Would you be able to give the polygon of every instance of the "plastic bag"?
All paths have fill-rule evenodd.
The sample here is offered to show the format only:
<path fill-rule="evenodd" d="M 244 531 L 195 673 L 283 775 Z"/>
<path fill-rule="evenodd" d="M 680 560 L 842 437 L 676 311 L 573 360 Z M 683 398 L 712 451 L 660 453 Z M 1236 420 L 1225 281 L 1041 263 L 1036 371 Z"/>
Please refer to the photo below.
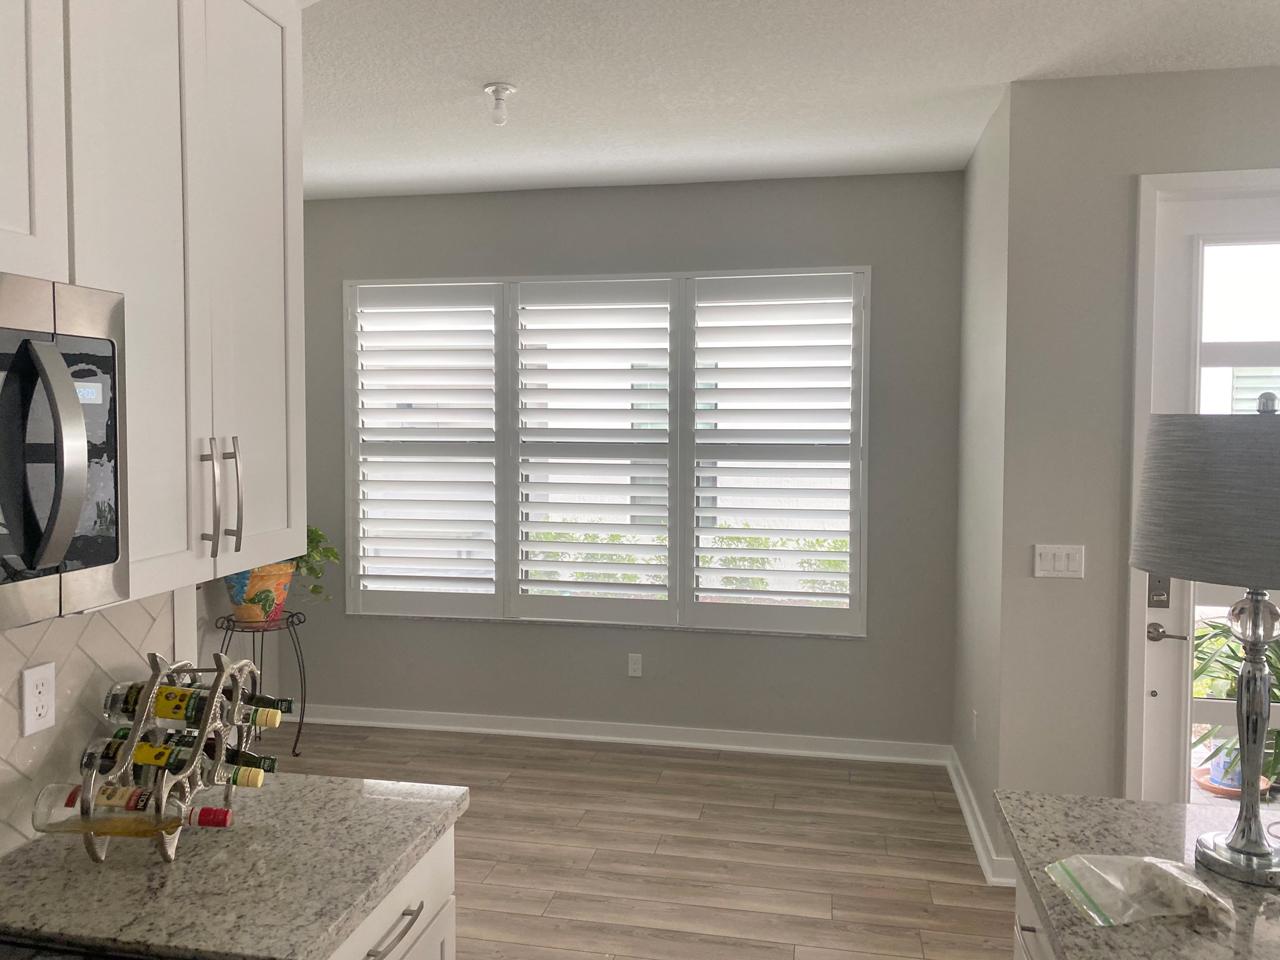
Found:
<path fill-rule="evenodd" d="M 1191 916 L 1197 924 L 1230 925 L 1233 909 L 1182 863 L 1149 857 L 1093 855 L 1074 855 L 1048 865 L 1045 869 L 1051 879 L 1096 926 L 1115 926 L 1161 916 Z"/>

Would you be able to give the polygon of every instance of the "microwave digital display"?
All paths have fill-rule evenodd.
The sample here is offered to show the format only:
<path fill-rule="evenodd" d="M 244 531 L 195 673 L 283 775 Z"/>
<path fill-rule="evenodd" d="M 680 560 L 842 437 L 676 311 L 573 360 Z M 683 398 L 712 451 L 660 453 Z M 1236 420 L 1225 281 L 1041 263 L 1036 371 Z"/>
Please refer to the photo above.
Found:
<path fill-rule="evenodd" d="M 87 382 L 81 381 L 76 383 L 75 388 L 81 405 L 98 405 L 104 402 L 102 382 Z"/>

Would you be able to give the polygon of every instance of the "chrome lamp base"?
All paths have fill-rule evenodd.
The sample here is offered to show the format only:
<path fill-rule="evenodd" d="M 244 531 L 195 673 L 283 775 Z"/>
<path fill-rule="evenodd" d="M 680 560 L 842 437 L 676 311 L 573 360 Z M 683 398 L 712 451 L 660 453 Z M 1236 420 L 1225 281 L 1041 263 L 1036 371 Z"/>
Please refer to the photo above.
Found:
<path fill-rule="evenodd" d="M 1217 874 L 1243 883 L 1280 888 L 1280 856 L 1274 851 L 1269 855 L 1254 855 L 1235 851 L 1228 846 L 1229 832 L 1205 833 L 1197 839 L 1195 854 L 1196 863 Z"/>
<path fill-rule="evenodd" d="M 1206 834 L 1197 839 L 1195 862 L 1211 871 L 1237 881 L 1261 886 L 1280 887 L 1280 851 L 1272 845 L 1260 816 L 1261 791 L 1259 787 L 1271 706 L 1271 676 L 1265 655 L 1268 645 L 1277 639 L 1280 611 L 1263 590 L 1252 588 L 1230 609 L 1229 620 L 1233 636 L 1241 642 L 1244 654 L 1238 677 L 1236 709 L 1241 780 L 1239 810 L 1234 827 L 1229 832 Z"/>

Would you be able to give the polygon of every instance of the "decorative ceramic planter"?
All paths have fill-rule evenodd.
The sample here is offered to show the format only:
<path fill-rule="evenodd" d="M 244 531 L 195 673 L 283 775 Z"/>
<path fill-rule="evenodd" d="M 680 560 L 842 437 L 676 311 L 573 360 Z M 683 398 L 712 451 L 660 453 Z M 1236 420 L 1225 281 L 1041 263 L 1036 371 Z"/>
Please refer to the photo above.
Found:
<path fill-rule="evenodd" d="M 286 561 L 257 567 L 223 577 L 234 607 L 233 615 L 236 620 L 243 622 L 257 622 L 277 619 L 283 614 L 288 593 L 296 568 L 296 562 Z"/>

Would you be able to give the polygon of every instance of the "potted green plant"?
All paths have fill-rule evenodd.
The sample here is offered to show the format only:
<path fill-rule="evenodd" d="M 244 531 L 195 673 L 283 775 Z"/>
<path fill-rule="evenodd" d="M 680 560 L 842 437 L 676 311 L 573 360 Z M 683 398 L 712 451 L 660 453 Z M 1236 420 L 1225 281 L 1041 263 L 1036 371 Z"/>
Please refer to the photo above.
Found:
<path fill-rule="evenodd" d="M 338 550 L 330 544 L 327 535 L 317 527 L 307 526 L 307 551 L 298 557 L 253 568 L 223 577 L 234 608 L 233 615 L 240 622 L 262 622 L 276 619 L 283 614 L 287 597 L 295 575 L 300 574 L 311 581 L 307 586 L 307 593 L 325 599 L 329 598 L 322 581 L 326 567 L 341 560 Z"/>
<path fill-rule="evenodd" d="M 1228 622 L 1220 619 L 1207 619 L 1197 623 L 1194 634 L 1193 697 L 1235 700 L 1238 671 L 1243 661 L 1242 645 L 1232 636 Z M 1212 741 L 1213 747 L 1200 763 L 1210 768 L 1211 784 L 1239 793 L 1239 743 L 1236 734 L 1221 737 L 1225 725 L 1215 724 L 1199 735 L 1192 744 L 1193 750 Z M 1280 780 L 1280 729 L 1268 730 L 1269 743 L 1264 753 L 1262 776 L 1270 785 Z M 1271 702 L 1280 702 L 1280 654 L 1275 645 L 1268 645 L 1265 655 L 1271 674 Z"/>

